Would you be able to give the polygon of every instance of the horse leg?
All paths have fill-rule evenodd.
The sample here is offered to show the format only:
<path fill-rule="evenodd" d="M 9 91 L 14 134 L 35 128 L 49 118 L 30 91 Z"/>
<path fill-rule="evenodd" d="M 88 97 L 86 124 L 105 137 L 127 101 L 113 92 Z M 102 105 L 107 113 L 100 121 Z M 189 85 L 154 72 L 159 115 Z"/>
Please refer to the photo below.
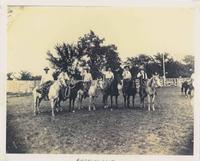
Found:
<path fill-rule="evenodd" d="M 93 110 L 96 110 L 95 103 L 94 99 L 95 99 L 94 95 L 92 98 L 92 104 Z"/>
<path fill-rule="evenodd" d="M 37 104 L 36 108 L 37 106 L 37 112 L 40 113 L 40 111 L 39 107 L 42 100 L 43 99 L 38 97 Z"/>
<path fill-rule="evenodd" d="M 185 97 L 189 96 L 188 95 L 187 93 L 188 89 L 189 88 L 185 87 Z"/>
<path fill-rule="evenodd" d="M 79 99 L 78 97 L 78 109 L 80 110 L 82 107 L 82 99 L 83 99 L 81 95 Z"/>
<path fill-rule="evenodd" d="M 124 96 L 124 109 L 126 106 L 126 96 Z"/>
<path fill-rule="evenodd" d="M 130 95 L 128 95 L 127 98 L 127 108 L 131 107 L 130 106 Z"/>
<path fill-rule="evenodd" d="M 72 101 L 72 110 L 73 108 L 72 112 L 74 113 L 75 111 L 75 107 L 74 109 L 75 103 L 75 98 L 73 98 Z"/>
<path fill-rule="evenodd" d="M 118 96 L 116 94 L 115 99 L 116 108 L 118 108 Z"/>
<path fill-rule="evenodd" d="M 71 101 L 72 101 L 70 97 L 69 99 L 69 112 L 71 112 Z"/>
<path fill-rule="evenodd" d="M 51 99 L 51 103 L 52 113 L 52 117 L 55 117 L 54 108 L 55 104 L 55 100 L 53 99 Z"/>
<path fill-rule="evenodd" d="M 89 104 L 88 111 L 91 111 L 92 100 L 92 96 L 90 96 L 89 99 Z"/>
<path fill-rule="evenodd" d="M 110 95 L 111 105 L 111 112 L 113 109 L 112 110 L 113 103 L 113 97 L 114 96 Z"/>
<path fill-rule="evenodd" d="M 134 106 L 135 94 L 132 96 L 132 105 L 134 109 Z"/>
<path fill-rule="evenodd" d="M 147 98 L 148 110 L 149 111 L 150 111 L 151 101 L 151 97 L 148 93 Z"/>
<path fill-rule="evenodd" d="M 104 108 L 108 108 L 107 102 L 108 96 L 106 95 L 104 95 Z"/>
<path fill-rule="evenodd" d="M 38 115 L 37 114 L 37 105 L 38 97 L 34 97 L 34 101 L 33 105 L 34 111 L 34 116 Z"/>
<path fill-rule="evenodd" d="M 140 105 L 141 109 L 143 106 L 144 99 L 142 95 L 140 93 Z"/>
<path fill-rule="evenodd" d="M 154 103 L 155 101 L 155 95 L 152 96 L 152 102 L 151 100 L 152 106 L 152 110 L 155 111 Z"/>

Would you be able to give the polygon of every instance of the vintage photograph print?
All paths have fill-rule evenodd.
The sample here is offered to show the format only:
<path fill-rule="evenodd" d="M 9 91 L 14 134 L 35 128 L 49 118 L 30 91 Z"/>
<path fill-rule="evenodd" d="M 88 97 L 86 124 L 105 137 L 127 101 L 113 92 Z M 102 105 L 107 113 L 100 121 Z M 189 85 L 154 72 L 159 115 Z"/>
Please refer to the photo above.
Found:
<path fill-rule="evenodd" d="M 187 7 L 103 7 L 36 6 L 8 6 L 8 24 L 7 33 L 8 39 L 7 92 L 6 153 L 57 154 L 120 154 L 143 155 L 193 155 L 194 133 L 193 97 L 194 93 L 194 9 Z"/>

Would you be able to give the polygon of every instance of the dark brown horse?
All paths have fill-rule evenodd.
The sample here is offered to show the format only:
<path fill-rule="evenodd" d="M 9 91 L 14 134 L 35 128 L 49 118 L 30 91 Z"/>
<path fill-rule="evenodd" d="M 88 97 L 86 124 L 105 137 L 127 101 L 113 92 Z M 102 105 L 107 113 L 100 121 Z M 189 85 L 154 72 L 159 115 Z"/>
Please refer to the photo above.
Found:
<path fill-rule="evenodd" d="M 83 90 L 83 81 L 79 80 L 81 81 L 74 81 L 74 83 L 69 85 L 70 90 L 68 95 L 67 97 L 63 96 L 60 92 L 60 97 L 59 101 L 60 100 L 58 104 L 58 106 L 60 106 L 60 102 L 63 101 L 63 102 L 67 100 L 68 98 L 69 100 L 69 112 L 75 112 L 75 107 L 74 109 L 75 103 L 75 101 L 77 97 L 78 92 L 80 89 Z"/>
<path fill-rule="evenodd" d="M 122 90 L 124 99 L 124 107 L 125 107 L 129 108 L 130 106 L 130 99 L 132 96 L 132 105 L 134 108 L 134 101 L 136 93 L 137 93 L 135 80 L 133 79 L 129 80 L 123 80 L 123 86 Z"/>
<path fill-rule="evenodd" d="M 185 81 L 182 83 L 181 90 L 182 94 L 184 91 L 184 93 L 187 98 L 189 94 L 190 98 L 192 97 L 192 92 L 194 89 L 194 87 L 192 81 Z"/>
<path fill-rule="evenodd" d="M 115 75 L 114 79 L 109 80 L 105 80 L 101 86 L 100 86 L 102 90 L 103 98 L 104 108 L 108 108 L 109 107 L 108 104 L 108 98 L 110 95 L 110 101 L 111 105 L 110 108 L 112 111 L 113 105 L 113 97 L 115 97 L 115 105 L 117 109 L 118 107 L 118 98 L 119 94 L 118 85 L 121 83 L 117 77 Z"/>

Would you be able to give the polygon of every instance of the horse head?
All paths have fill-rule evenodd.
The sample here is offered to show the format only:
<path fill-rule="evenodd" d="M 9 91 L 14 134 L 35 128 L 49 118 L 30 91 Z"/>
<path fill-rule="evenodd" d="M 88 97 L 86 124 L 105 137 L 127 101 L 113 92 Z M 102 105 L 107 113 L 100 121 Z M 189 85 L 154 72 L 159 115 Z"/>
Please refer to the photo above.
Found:
<path fill-rule="evenodd" d="M 157 75 L 153 75 L 152 78 L 152 82 L 153 86 L 157 87 L 161 87 L 161 85 L 159 77 Z"/>

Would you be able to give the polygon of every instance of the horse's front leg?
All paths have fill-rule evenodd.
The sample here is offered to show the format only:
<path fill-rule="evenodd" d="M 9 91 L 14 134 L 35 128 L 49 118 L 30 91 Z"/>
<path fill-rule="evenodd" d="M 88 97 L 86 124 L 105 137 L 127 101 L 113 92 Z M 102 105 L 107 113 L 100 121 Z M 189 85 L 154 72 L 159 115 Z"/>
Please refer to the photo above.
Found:
<path fill-rule="evenodd" d="M 150 111 L 151 101 L 151 97 L 148 93 L 147 98 L 148 110 L 149 111 Z"/>
<path fill-rule="evenodd" d="M 109 96 L 105 95 L 104 96 L 104 108 L 108 108 L 107 101 L 108 98 L 107 97 Z"/>
<path fill-rule="evenodd" d="M 134 109 L 134 106 L 135 94 L 133 94 L 132 99 L 132 105 Z"/>
<path fill-rule="evenodd" d="M 155 111 L 155 104 L 154 106 L 155 98 L 155 93 L 152 97 L 151 104 L 152 102 L 152 110 Z"/>
<path fill-rule="evenodd" d="M 52 113 L 52 117 L 55 117 L 55 111 L 54 113 L 55 104 L 55 100 L 53 99 L 51 99 L 51 105 Z"/>
<path fill-rule="evenodd" d="M 92 101 L 92 96 L 89 97 L 89 102 L 88 111 L 91 111 Z"/>
<path fill-rule="evenodd" d="M 83 98 L 82 95 L 79 99 L 78 97 L 78 107 L 79 105 L 78 109 L 80 110 L 82 107 Z"/>
<path fill-rule="evenodd" d="M 36 109 L 37 107 L 37 113 L 40 113 L 40 111 L 39 107 L 42 100 L 43 99 L 38 97 L 37 104 Z"/>
<path fill-rule="evenodd" d="M 93 96 L 92 97 L 92 104 L 93 110 L 96 110 L 95 101 L 94 99 L 96 98 Z"/>
<path fill-rule="evenodd" d="M 141 108 L 145 108 L 145 100 L 144 99 L 146 98 L 142 97 L 141 96 L 140 102 L 140 106 Z"/>

